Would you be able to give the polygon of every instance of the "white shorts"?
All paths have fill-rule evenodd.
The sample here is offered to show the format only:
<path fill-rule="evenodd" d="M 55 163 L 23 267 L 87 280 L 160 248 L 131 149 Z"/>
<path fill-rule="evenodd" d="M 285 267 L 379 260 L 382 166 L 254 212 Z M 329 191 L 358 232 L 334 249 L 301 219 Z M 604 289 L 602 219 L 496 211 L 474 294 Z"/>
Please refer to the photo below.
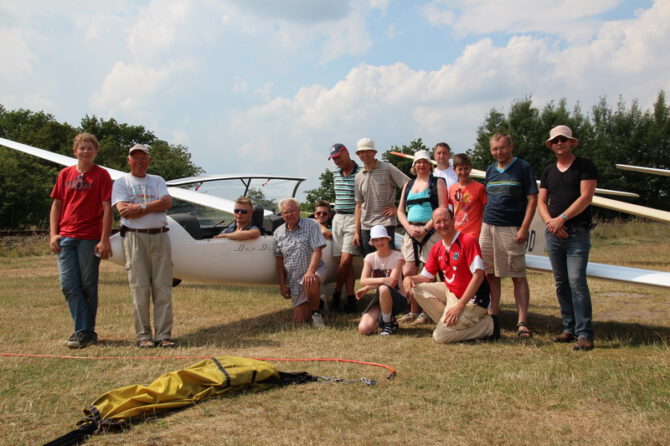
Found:
<path fill-rule="evenodd" d="M 360 255 L 360 251 L 359 248 L 353 245 L 353 241 L 355 233 L 355 221 L 354 214 L 337 214 L 333 217 L 332 224 L 332 253 L 333 257 L 340 257 L 342 252 L 354 255 Z"/>

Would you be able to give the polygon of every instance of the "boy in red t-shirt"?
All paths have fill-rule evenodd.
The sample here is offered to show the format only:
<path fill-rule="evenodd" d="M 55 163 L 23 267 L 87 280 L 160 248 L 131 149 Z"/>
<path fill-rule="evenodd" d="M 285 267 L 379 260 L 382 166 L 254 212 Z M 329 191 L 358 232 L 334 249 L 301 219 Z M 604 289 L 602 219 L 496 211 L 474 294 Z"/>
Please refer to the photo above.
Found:
<path fill-rule="evenodd" d="M 106 259 L 112 255 L 109 239 L 112 223 L 111 197 L 112 179 L 107 171 L 94 164 L 100 145 L 94 135 L 82 132 L 74 138 L 73 149 L 78 164 L 63 169 L 59 174 L 51 194 L 54 200 L 50 212 L 50 249 L 57 254 L 61 288 L 67 302 L 74 324 L 74 332 L 64 344 L 71 348 L 83 348 L 97 341 L 95 326 L 98 302 L 98 274 L 100 258 Z"/>
<path fill-rule="evenodd" d="M 478 241 L 482 223 L 484 207 L 487 201 L 486 188 L 481 184 L 471 179 L 470 174 L 472 167 L 469 157 L 465 154 L 456 154 L 453 161 L 454 169 L 458 176 L 459 182 L 453 185 L 449 189 L 449 203 L 453 210 L 455 227 L 459 232 L 467 234 Z"/>

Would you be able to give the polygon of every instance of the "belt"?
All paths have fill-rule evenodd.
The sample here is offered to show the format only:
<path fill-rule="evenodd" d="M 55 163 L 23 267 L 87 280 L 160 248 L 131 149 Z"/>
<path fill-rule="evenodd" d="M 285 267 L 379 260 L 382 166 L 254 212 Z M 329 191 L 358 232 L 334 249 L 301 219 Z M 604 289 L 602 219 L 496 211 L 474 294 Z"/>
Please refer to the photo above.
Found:
<path fill-rule="evenodd" d="M 157 228 L 141 229 L 131 228 L 123 226 L 122 229 L 125 232 L 133 232 L 150 234 L 154 234 L 168 232 L 170 228 L 166 227 Z"/>
<path fill-rule="evenodd" d="M 426 222 L 409 222 L 410 225 L 419 226 L 425 226 L 426 224 Z"/>
<path fill-rule="evenodd" d="M 336 214 L 342 214 L 349 215 L 354 214 L 354 211 L 342 211 L 338 210 L 337 209 Z"/>

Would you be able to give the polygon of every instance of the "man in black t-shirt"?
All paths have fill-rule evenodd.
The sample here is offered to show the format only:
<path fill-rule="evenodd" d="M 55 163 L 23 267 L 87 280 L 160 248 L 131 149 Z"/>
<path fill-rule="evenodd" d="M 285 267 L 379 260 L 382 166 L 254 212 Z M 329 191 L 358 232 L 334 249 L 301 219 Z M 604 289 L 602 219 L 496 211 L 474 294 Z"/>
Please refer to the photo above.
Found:
<path fill-rule="evenodd" d="M 546 249 L 550 259 L 556 283 L 556 292 L 562 315 L 563 331 L 552 339 L 556 342 L 571 342 L 576 339 L 574 350 L 589 350 L 593 348 L 592 306 L 586 275 L 590 245 L 591 211 L 590 207 L 597 184 L 597 173 L 594 165 L 590 160 L 574 156 L 573 151 L 579 140 L 573 137 L 571 129 L 564 125 L 559 125 L 550 130 L 550 137 L 545 143 L 556 155 L 557 162 L 546 167 L 541 178 L 538 205 L 538 211 L 546 226 Z"/>

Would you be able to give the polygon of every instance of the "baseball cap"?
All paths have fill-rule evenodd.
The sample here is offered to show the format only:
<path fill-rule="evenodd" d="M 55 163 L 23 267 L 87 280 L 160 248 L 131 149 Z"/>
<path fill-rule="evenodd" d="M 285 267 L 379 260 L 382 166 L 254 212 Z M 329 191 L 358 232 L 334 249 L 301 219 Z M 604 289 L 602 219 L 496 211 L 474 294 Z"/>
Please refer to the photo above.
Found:
<path fill-rule="evenodd" d="M 130 148 L 128 154 L 130 155 L 135 151 L 139 150 L 142 151 L 147 154 L 150 154 L 149 149 L 144 145 L 140 144 L 136 144 Z"/>
<path fill-rule="evenodd" d="M 347 149 L 343 144 L 335 143 L 330 149 L 330 151 L 328 159 L 330 160 L 330 159 L 338 157 L 343 151 L 347 151 Z"/>

